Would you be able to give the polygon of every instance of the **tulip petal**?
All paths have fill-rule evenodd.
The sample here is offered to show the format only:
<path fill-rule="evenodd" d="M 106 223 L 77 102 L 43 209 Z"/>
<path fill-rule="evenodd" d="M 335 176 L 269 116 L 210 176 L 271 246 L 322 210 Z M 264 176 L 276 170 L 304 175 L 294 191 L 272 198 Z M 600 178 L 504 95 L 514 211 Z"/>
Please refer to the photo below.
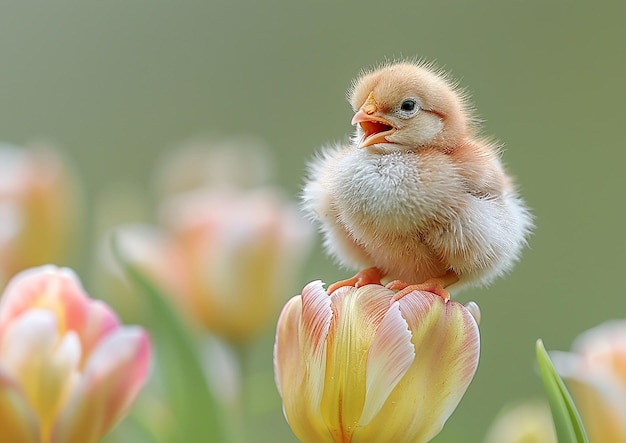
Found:
<path fill-rule="evenodd" d="M 86 313 L 88 299 L 82 290 L 78 278 L 73 271 L 67 268 L 61 268 L 51 265 L 47 265 L 29 269 L 19 273 L 9 282 L 0 302 L 0 333 L 7 323 L 25 311 L 34 307 L 47 308 L 58 314 L 59 318 L 63 320 L 61 327 L 65 328 L 65 319 L 76 319 L 83 318 Z M 63 297 L 63 303 L 58 298 L 59 296 Z"/>
<path fill-rule="evenodd" d="M 33 412 L 29 407 L 24 395 L 0 366 L 0 428 L 2 436 L 2 441 L 25 443 L 40 443 L 40 431 L 37 419 Z"/>
<path fill-rule="evenodd" d="M 332 306 L 334 313 L 330 326 L 327 342 L 327 359 L 325 384 L 322 402 L 322 411 L 326 424 L 336 441 L 350 441 L 351 435 L 357 426 L 365 403 L 366 391 L 366 370 L 369 349 L 377 331 L 390 305 L 394 292 L 380 285 L 367 285 L 356 289 L 345 287 L 332 293 Z"/>
<path fill-rule="evenodd" d="M 87 297 L 77 276 L 71 269 L 58 267 L 51 265 L 47 265 L 23 271 L 14 277 L 8 285 L 0 302 L 0 336 L 10 322 L 27 310 L 34 308 L 48 309 L 55 313 L 61 333 L 67 330 L 75 330 L 82 336 L 81 331 L 88 326 L 88 316 L 91 300 Z"/>
<path fill-rule="evenodd" d="M 40 418 L 43 435 L 47 435 L 49 429 L 72 389 L 75 382 L 77 366 L 81 355 L 80 343 L 74 332 L 70 332 L 59 340 L 56 319 L 49 310 L 33 309 L 23 314 L 9 325 L 0 343 L 0 352 L 5 366 L 24 389 L 29 402 Z"/>
<path fill-rule="evenodd" d="M 136 396 L 147 375 L 150 358 L 150 346 L 148 337 L 144 331 L 135 327 L 121 327 L 106 337 L 100 342 L 87 362 L 83 378 L 55 425 L 52 434 L 52 443 L 91 443 L 99 440 L 125 413 Z"/>
<path fill-rule="evenodd" d="M 415 349 L 411 341 L 412 335 L 406 321 L 401 315 L 398 302 L 394 302 L 385 316 L 377 332 L 369 352 L 367 363 L 366 400 L 358 426 L 366 426 L 380 410 L 390 394 L 410 367 L 415 358 Z"/>
<path fill-rule="evenodd" d="M 38 309 L 32 309 L 11 323 L 0 338 L 0 355 L 2 355 L 3 364 L 13 375 L 22 379 L 22 384 L 32 378 L 35 382 L 39 377 L 40 368 L 43 364 L 42 360 L 50 353 L 58 339 L 57 323 L 54 314 L 46 310 Z"/>
<path fill-rule="evenodd" d="M 236 212 L 219 221 L 220 225 L 215 227 L 205 239 L 207 243 L 198 254 L 197 263 L 198 284 L 194 293 L 196 304 L 201 310 L 205 324 L 210 325 L 235 341 L 242 341 L 251 336 L 263 326 L 271 315 L 274 301 L 284 282 L 282 278 L 284 270 L 277 267 L 277 261 L 281 251 L 277 250 L 278 219 L 266 224 L 263 220 L 269 216 L 276 219 L 277 215 L 265 207 L 256 211 L 248 207 L 238 209 L 246 213 L 238 216 Z M 251 220 L 244 215 L 252 211 L 256 213 L 255 220 Z M 246 279 L 238 278 L 238 275 L 246 275 Z M 199 249 L 196 241 L 194 246 Z"/>
<path fill-rule="evenodd" d="M 415 291 L 399 299 L 399 309 L 412 331 L 412 343 L 415 348 L 416 358 L 409 370 L 396 386 L 379 412 L 367 427 L 359 427 L 354 433 L 352 442 L 393 441 L 403 441 L 416 443 L 429 441 L 442 429 L 443 425 L 455 408 L 466 390 L 477 368 L 479 352 L 479 336 L 476 321 L 465 307 L 454 301 L 445 301 L 440 297 L 429 292 Z"/>
<path fill-rule="evenodd" d="M 274 355 L 274 362 L 276 382 L 283 401 L 283 408 L 285 416 L 296 436 L 305 442 L 334 442 L 319 411 L 324 388 L 324 378 L 326 367 L 326 348 L 325 343 L 332 315 L 331 300 L 319 280 L 306 285 L 301 296 L 293 297 L 284 307 L 278 322 Z"/>
<path fill-rule="evenodd" d="M 333 314 L 331 307 L 331 299 L 325 291 L 321 282 L 317 281 L 308 285 L 303 289 L 302 300 L 302 330 L 301 328 L 302 345 L 301 350 L 310 354 L 308 357 L 312 358 L 316 366 L 323 366 L 325 363 L 325 341 L 329 332 L 331 321 Z"/>
<path fill-rule="evenodd" d="M 86 320 L 81 330 L 77 331 L 81 338 L 84 349 L 84 354 L 89 355 L 97 345 L 101 339 L 120 327 L 119 321 L 116 315 L 108 305 L 98 300 L 90 300 L 88 311 L 86 315 Z"/>
<path fill-rule="evenodd" d="M 300 365 L 293 364 L 298 362 L 300 358 L 299 329 L 302 307 L 302 303 L 301 296 L 295 296 L 288 301 L 282 310 L 277 323 L 277 329 L 274 350 L 274 372 L 275 380 L 279 394 L 282 396 L 284 391 L 290 387 L 289 383 L 292 383 L 298 372 L 293 370 Z"/>

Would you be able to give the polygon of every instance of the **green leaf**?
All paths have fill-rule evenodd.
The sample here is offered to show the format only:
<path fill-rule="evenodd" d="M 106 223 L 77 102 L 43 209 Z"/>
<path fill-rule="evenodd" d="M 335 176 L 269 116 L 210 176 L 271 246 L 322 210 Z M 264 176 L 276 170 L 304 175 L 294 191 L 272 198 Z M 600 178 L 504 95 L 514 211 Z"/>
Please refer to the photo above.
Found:
<path fill-rule="evenodd" d="M 212 393 L 207 383 L 204 370 L 194 338 L 166 296 L 157 289 L 130 260 L 125 257 L 117 237 L 113 237 L 113 252 L 129 278 L 146 296 L 156 321 L 151 330 L 157 346 L 157 365 L 164 375 L 164 382 L 168 404 L 173 414 L 175 432 L 167 441 L 185 443 L 204 443 L 208 441 L 228 442 L 223 424 L 228 421 L 224 420 L 224 412 Z"/>
<path fill-rule="evenodd" d="M 549 402 L 559 443 L 588 443 L 588 439 L 580 417 L 572 399 L 563 381 L 556 371 L 541 339 L 536 342 L 536 352 L 537 360 L 544 386 Z"/>

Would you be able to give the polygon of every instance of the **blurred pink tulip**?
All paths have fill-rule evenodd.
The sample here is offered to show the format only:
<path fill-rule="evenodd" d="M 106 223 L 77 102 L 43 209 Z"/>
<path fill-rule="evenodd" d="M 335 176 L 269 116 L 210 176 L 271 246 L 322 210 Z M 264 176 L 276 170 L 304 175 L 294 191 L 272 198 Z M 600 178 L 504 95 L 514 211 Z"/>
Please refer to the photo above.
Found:
<path fill-rule="evenodd" d="M 626 320 L 616 320 L 602 324 L 583 333 L 575 340 L 570 353 L 554 353 L 553 358 L 557 369 L 567 381 L 588 434 L 590 443 L 626 443 Z"/>
<path fill-rule="evenodd" d="M 3 442 L 28 443 L 95 443 L 127 413 L 147 375 L 150 357 L 150 344 L 147 334 L 139 327 L 122 327 L 115 314 L 103 303 L 89 299 L 73 271 L 49 265 L 23 271 L 10 281 L 0 301 L 0 433 Z"/>
<path fill-rule="evenodd" d="M 230 188 L 206 188 L 174 196 L 161 207 L 163 230 L 135 225 L 120 229 L 121 244 L 129 258 L 140 266 L 149 277 L 179 304 L 188 317 L 205 328 L 232 342 L 243 342 L 251 339 L 270 323 L 291 290 L 293 279 L 299 272 L 311 249 L 312 228 L 299 214 L 296 207 L 275 189 L 238 190 Z"/>
<path fill-rule="evenodd" d="M 477 322 L 468 309 L 454 301 L 447 301 L 432 293 L 414 291 L 396 300 L 394 292 L 380 285 L 369 285 L 358 288 L 344 287 L 328 295 L 320 281 L 307 284 L 300 296 L 293 297 L 285 306 L 278 322 L 274 357 L 275 375 L 286 418 L 295 434 L 301 441 L 314 443 L 401 442 L 414 443 L 427 442 L 438 434 L 464 394 L 476 370 L 479 357 L 479 335 Z M 471 309 L 477 312 L 477 305 L 473 304 Z"/>
<path fill-rule="evenodd" d="M 49 148 L 23 149 L 0 144 L 0 286 L 19 271 L 31 267 L 53 262 L 63 262 L 70 256 L 71 246 L 77 237 L 78 217 L 78 188 L 67 164 L 58 152 Z"/>

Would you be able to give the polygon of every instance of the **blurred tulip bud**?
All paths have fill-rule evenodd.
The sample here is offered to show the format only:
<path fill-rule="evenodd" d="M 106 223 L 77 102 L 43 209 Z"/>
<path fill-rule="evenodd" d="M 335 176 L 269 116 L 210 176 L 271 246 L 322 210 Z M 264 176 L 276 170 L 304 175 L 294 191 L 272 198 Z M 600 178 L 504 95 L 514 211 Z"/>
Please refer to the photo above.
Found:
<path fill-rule="evenodd" d="M 307 284 L 300 296 L 294 297 L 286 304 L 278 321 L 274 355 L 275 376 L 286 418 L 296 436 L 303 442 L 403 442 L 412 443 L 427 442 L 438 434 L 464 394 L 476 370 L 479 357 L 479 332 L 475 319 L 464 306 L 454 301 L 444 301 L 440 296 L 427 292 L 414 291 L 397 300 L 393 291 L 378 285 L 340 288 L 329 296 L 320 281 Z"/>
<path fill-rule="evenodd" d="M 51 262 L 65 262 L 70 254 L 73 237 L 77 237 L 78 201 L 78 189 L 67 164 L 57 152 L 51 149 L 22 149 L 2 144 L 0 148 L 0 285 L 4 285 L 8 279 L 23 269 Z"/>
<path fill-rule="evenodd" d="M 557 443 L 552 417 L 549 407 L 545 402 L 535 401 L 529 401 L 506 409 L 498 416 L 490 428 L 484 443 Z"/>
<path fill-rule="evenodd" d="M 150 229 L 136 225 L 121 229 L 119 239 L 126 255 L 143 269 L 147 276 L 179 303 L 189 316 L 205 328 L 233 342 L 241 342 L 249 340 L 270 323 L 291 289 L 293 279 L 299 272 L 311 249 L 312 228 L 299 214 L 296 207 L 285 200 L 277 190 L 263 189 L 246 191 L 219 188 L 199 190 L 179 195 L 166 202 L 161 209 L 163 230 Z"/>
<path fill-rule="evenodd" d="M 571 353 L 550 353 L 558 371 L 566 380 L 570 388 L 588 435 L 590 443 L 626 443 L 626 320 L 607 322 L 583 333 L 574 342 Z"/>
<path fill-rule="evenodd" d="M 296 207 L 286 202 L 278 191 L 267 189 L 246 192 L 222 189 L 197 191 L 176 197 L 163 207 L 164 224 L 172 236 L 183 257 L 187 274 L 184 280 L 188 290 L 181 293 L 191 310 L 206 328 L 235 341 L 247 340 L 256 334 L 262 327 L 267 325 L 281 302 L 281 294 L 286 295 L 292 279 L 299 271 L 310 250 L 311 228 L 298 214 Z"/>
<path fill-rule="evenodd" d="M 138 327 L 122 327 L 114 313 L 103 303 L 88 298 L 75 274 L 71 270 L 50 265 L 23 271 L 10 281 L 0 302 L 0 426 L 2 441 L 25 443 L 95 443 L 127 413 L 147 375 L 150 357 L 150 344 L 146 333 Z"/>

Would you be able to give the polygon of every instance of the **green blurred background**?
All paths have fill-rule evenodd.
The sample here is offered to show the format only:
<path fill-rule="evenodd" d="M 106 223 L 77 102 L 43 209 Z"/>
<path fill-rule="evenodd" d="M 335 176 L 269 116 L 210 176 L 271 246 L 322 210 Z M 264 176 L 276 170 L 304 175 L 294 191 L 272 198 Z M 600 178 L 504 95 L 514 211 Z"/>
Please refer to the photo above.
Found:
<path fill-rule="evenodd" d="M 523 259 L 512 274 L 489 288 L 463 291 L 457 298 L 478 301 L 483 313 L 481 365 L 472 386 L 437 441 L 479 442 L 493 417 L 504 403 L 542 394 L 534 364 L 534 341 L 541 336 L 549 349 L 567 349 L 576 334 L 609 318 L 626 316 L 621 276 L 626 263 L 625 206 L 626 176 L 626 144 L 623 136 L 626 113 L 626 3 L 621 1 L 579 3 L 535 1 L 384 2 L 214 1 L 54 1 L 0 1 L 0 139 L 19 144 L 44 138 L 65 149 L 75 161 L 86 187 L 88 209 L 109 184 L 122 181 L 146 190 L 156 156 L 190 137 L 248 134 L 261 137 L 276 151 L 277 184 L 285 186 L 296 199 L 306 162 L 323 143 L 342 140 L 349 134 L 351 113 L 344 92 L 360 69 L 393 57 L 418 56 L 437 61 L 468 89 L 484 123 L 484 131 L 506 143 L 504 158 L 536 216 L 537 228 Z M 250 427 L 260 442 L 295 440 L 283 418 L 270 376 L 267 395 Z M 299 285 L 320 278 L 330 283 L 351 273 L 334 267 L 318 248 Z M 260 340 L 257 362 L 259 371 L 270 371 L 272 331 Z"/>

